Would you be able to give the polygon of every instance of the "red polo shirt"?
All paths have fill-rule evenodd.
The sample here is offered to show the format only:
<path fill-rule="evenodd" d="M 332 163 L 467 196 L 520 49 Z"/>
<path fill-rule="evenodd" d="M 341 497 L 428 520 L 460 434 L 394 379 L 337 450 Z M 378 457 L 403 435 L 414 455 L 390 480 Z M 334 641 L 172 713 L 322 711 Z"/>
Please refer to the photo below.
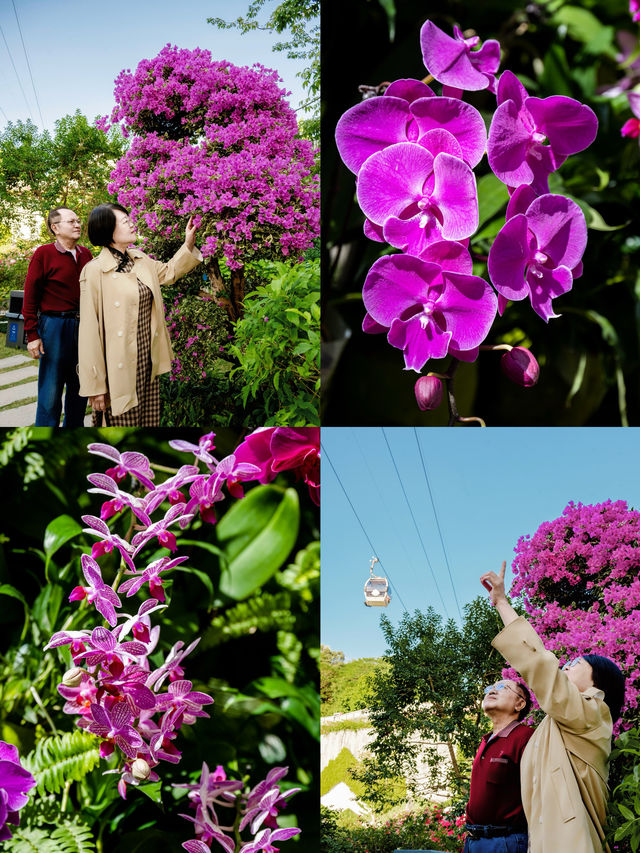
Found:
<path fill-rule="evenodd" d="M 24 287 L 24 299 L 23 306 L 24 326 L 28 341 L 39 339 L 38 326 L 38 311 L 79 311 L 79 279 L 81 270 L 92 258 L 91 252 L 83 246 L 76 245 L 76 257 L 57 242 L 41 246 L 36 249 L 30 261 Z"/>
<path fill-rule="evenodd" d="M 467 806 L 467 822 L 471 824 L 500 825 L 522 824 L 526 822 L 521 799 L 520 774 L 520 759 L 527 743 L 535 730 L 516 720 L 511 723 L 494 736 L 491 732 L 485 735 L 482 740 L 472 766 L 469 802 Z"/>

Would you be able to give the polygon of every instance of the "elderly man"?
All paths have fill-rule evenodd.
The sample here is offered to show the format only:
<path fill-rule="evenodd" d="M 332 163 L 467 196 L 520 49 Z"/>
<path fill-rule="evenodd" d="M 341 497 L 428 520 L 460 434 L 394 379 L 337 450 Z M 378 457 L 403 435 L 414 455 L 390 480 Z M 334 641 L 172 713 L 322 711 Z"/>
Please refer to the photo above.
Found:
<path fill-rule="evenodd" d="M 23 312 L 28 351 L 32 358 L 40 360 L 38 380 L 38 399 L 35 426 L 59 426 L 63 391 L 66 385 L 64 427 L 83 426 L 86 398 L 79 397 L 78 360 L 79 279 L 82 268 L 93 258 L 86 247 L 77 245 L 81 232 L 81 222 L 72 210 L 62 207 L 50 211 L 47 221 L 48 228 L 55 237 L 55 242 L 37 247 L 30 262 L 25 282 Z"/>
<path fill-rule="evenodd" d="M 526 853 L 528 844 L 527 827 L 520 795 L 520 761 L 524 750 L 534 730 L 522 722 L 527 715 L 531 704 L 529 692 L 523 684 L 509 679 L 503 679 L 485 688 L 485 696 L 481 707 L 492 723 L 493 729 L 483 737 L 473 763 L 469 798 L 464 853 Z"/>

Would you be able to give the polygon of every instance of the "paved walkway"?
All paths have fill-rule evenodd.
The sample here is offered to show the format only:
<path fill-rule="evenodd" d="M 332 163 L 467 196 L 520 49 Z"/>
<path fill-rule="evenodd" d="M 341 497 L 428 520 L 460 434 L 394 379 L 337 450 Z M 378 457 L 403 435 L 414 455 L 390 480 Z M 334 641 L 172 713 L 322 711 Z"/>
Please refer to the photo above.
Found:
<path fill-rule="evenodd" d="M 22 350 L 17 350 L 16 354 L 0 359 L 0 426 L 5 427 L 34 425 L 36 410 L 37 386 L 38 364 Z M 9 404 L 24 400 L 24 404 L 10 409 L 6 408 Z M 87 415 L 85 419 L 84 426 L 91 426 L 91 416 Z M 16 386 L 12 383 L 21 383 Z"/>

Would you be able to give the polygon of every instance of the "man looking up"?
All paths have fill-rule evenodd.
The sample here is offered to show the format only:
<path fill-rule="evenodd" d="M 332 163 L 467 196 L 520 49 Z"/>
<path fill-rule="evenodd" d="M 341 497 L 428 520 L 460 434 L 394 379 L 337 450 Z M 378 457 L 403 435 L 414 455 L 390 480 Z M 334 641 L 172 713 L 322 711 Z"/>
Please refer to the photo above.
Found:
<path fill-rule="evenodd" d="M 55 238 L 55 242 L 37 247 L 30 262 L 25 282 L 23 312 L 28 351 L 32 358 L 40 360 L 38 380 L 38 397 L 35 426 L 59 426 L 63 391 L 66 385 L 64 427 L 83 426 L 87 398 L 79 397 L 79 381 L 77 371 L 78 356 L 79 278 L 82 269 L 93 257 L 88 249 L 77 244 L 81 234 L 81 222 L 72 210 L 62 207 L 50 211 L 47 221 L 48 228 Z"/>
<path fill-rule="evenodd" d="M 521 722 L 529 712 L 531 701 L 527 687 L 510 679 L 503 679 L 487 687 L 482 705 L 483 710 L 492 722 L 493 729 L 483 737 L 473 763 L 467 817 L 464 853 L 527 853 L 527 826 L 520 795 L 520 760 L 525 747 L 534 730 Z"/>

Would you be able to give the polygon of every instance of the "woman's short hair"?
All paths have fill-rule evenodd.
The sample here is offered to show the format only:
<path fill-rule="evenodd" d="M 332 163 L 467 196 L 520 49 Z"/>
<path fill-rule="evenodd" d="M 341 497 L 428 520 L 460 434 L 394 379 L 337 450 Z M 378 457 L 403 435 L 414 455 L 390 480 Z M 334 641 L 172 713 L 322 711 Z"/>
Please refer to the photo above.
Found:
<path fill-rule="evenodd" d="M 124 213 L 128 216 L 129 212 L 122 206 L 116 203 L 105 203 L 94 208 L 89 215 L 88 222 L 88 237 L 92 244 L 96 246 L 109 246 L 113 241 L 113 236 L 116 225 L 116 219 L 114 211 L 118 210 Z"/>
<path fill-rule="evenodd" d="M 591 666 L 594 686 L 604 692 L 604 700 L 609 708 L 614 723 L 619 719 L 625 695 L 625 677 L 619 668 L 613 661 L 606 657 L 594 654 L 586 654 L 581 657 Z"/>
<path fill-rule="evenodd" d="M 525 701 L 525 706 L 518 712 L 518 720 L 523 721 L 528 715 L 532 704 L 530 693 L 526 685 L 521 680 L 514 680 Z"/>

